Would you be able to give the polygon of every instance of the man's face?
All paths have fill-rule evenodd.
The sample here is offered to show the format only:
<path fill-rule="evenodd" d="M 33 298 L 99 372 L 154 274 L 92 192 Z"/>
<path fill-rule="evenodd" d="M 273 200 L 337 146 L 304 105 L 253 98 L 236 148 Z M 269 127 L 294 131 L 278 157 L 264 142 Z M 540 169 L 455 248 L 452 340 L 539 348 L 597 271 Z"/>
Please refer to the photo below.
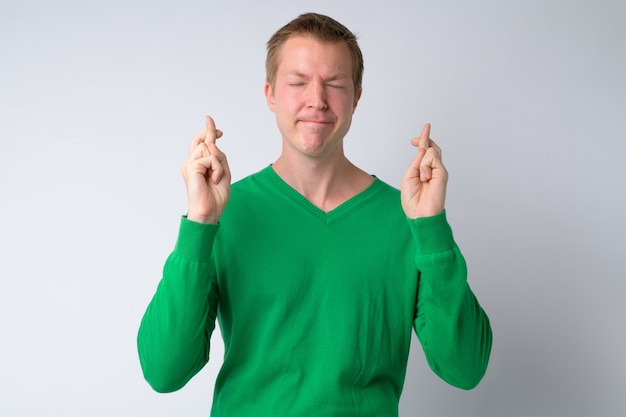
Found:
<path fill-rule="evenodd" d="M 278 127 L 282 134 L 284 151 L 294 151 L 310 157 L 322 157 L 341 149 L 344 137 L 350 126 L 353 112 L 356 108 L 361 91 L 355 92 L 352 76 L 352 64 L 349 50 L 344 43 L 324 43 L 307 36 L 294 36 L 287 40 L 279 52 L 279 62 L 274 85 L 265 84 L 265 93 L 269 107 L 276 115 Z"/>

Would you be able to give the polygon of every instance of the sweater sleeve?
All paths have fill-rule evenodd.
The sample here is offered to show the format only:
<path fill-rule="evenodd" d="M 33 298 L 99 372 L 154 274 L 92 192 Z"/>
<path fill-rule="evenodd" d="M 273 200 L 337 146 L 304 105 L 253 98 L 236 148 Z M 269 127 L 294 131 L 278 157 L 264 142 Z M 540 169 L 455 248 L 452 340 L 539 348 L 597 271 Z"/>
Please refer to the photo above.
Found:
<path fill-rule="evenodd" d="M 479 383 L 486 371 L 492 344 L 492 334 L 489 320 L 467 283 L 467 269 L 465 261 L 455 242 L 444 211 L 436 216 L 408 220 L 417 245 L 416 262 L 419 273 L 417 302 L 414 326 L 429 365 L 434 372 L 451 385 L 464 389 L 472 389 Z"/>
<path fill-rule="evenodd" d="M 139 358 L 144 376 L 153 389 L 159 392 L 171 392 L 182 388 L 209 360 L 210 338 L 215 326 L 219 296 L 211 257 L 212 249 L 218 226 L 195 223 L 183 217 L 181 221 L 178 238 L 175 248 L 168 258 L 164 266 L 162 278 L 153 297 L 146 310 L 140 325 L 137 340 Z"/>

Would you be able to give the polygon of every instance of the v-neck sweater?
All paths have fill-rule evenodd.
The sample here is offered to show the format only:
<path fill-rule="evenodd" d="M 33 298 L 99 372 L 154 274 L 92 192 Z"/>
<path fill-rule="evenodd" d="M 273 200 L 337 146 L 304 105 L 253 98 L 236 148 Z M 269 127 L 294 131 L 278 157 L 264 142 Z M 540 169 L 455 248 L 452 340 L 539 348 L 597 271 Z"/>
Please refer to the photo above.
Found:
<path fill-rule="evenodd" d="M 224 361 L 216 381 L 211 416 L 396 416 L 405 376 L 412 330 L 416 331 L 431 369 L 450 384 L 467 389 L 474 387 L 485 373 L 491 346 L 491 330 L 488 319 L 468 286 L 466 264 L 453 238 L 445 213 L 422 219 L 407 219 L 401 207 L 399 191 L 375 177 L 371 186 L 327 213 L 321 210 L 281 179 L 271 166 L 232 185 L 230 198 L 218 225 L 198 224 L 183 217 L 176 246 L 165 265 L 162 279 L 143 318 L 138 337 L 139 354 L 145 377 L 155 390 L 163 392 L 178 390 L 209 361 L 210 336 L 218 319 L 225 347 Z"/>

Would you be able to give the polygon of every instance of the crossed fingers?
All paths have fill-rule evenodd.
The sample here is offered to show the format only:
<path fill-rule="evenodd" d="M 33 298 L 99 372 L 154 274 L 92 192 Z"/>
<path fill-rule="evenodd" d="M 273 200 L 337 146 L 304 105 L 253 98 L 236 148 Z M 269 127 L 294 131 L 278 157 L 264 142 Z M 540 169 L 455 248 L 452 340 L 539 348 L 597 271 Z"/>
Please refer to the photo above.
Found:
<path fill-rule="evenodd" d="M 210 144 L 215 144 L 218 138 L 222 137 L 223 133 L 221 130 L 216 129 L 214 120 L 208 114 L 205 118 L 206 122 L 206 128 L 195 137 L 192 141 L 189 152 L 190 156 L 196 151 L 197 152 L 198 148 L 202 149 L 202 153 L 201 156 L 207 156 L 211 155 L 210 147 L 215 149 L 215 146 L 210 146 Z"/>
<path fill-rule="evenodd" d="M 193 139 L 190 147 L 188 159 L 183 167 L 184 172 L 191 168 L 191 171 L 202 172 L 206 179 L 211 178 L 213 183 L 218 184 L 225 173 L 228 174 L 228 167 L 226 161 L 226 156 L 216 147 L 216 140 L 222 136 L 223 132 L 215 128 L 214 120 L 210 116 L 206 116 L 206 128 Z"/>
<path fill-rule="evenodd" d="M 412 139 L 412 144 L 418 148 L 417 164 L 419 176 L 421 182 L 428 182 L 432 177 L 432 170 L 442 166 L 441 157 L 442 153 L 441 149 L 430 137 L 430 130 L 431 126 L 429 122 L 424 126 L 419 137 Z"/>

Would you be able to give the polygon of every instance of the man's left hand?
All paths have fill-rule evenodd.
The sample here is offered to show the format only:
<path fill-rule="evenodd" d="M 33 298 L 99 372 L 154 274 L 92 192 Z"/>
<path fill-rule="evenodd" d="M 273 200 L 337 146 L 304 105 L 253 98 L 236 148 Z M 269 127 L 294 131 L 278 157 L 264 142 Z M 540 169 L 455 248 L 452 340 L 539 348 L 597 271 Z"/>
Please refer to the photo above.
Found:
<path fill-rule="evenodd" d="M 430 124 L 425 124 L 419 137 L 412 139 L 411 143 L 418 148 L 418 153 L 411 163 L 401 182 L 401 202 L 406 215 L 411 218 L 434 216 L 444 210 L 446 189 L 448 177 L 448 173 L 441 160 L 441 150 L 430 137 Z"/>

